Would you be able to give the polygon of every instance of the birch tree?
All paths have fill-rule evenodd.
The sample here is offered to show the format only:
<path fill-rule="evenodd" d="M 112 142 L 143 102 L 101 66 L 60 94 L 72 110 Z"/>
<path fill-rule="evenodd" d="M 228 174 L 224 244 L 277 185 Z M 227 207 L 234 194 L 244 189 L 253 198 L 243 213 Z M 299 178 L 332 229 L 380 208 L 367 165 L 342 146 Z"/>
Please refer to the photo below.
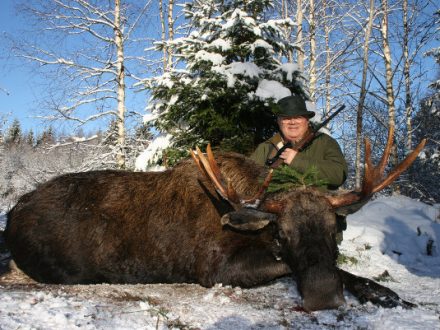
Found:
<path fill-rule="evenodd" d="M 163 0 L 159 0 L 159 13 L 161 25 L 161 41 L 164 45 L 167 39 L 166 30 L 165 10 Z M 168 48 L 165 46 L 163 46 L 162 51 L 163 70 L 168 72 Z"/>
<path fill-rule="evenodd" d="M 115 79 L 116 83 L 117 105 L 117 115 L 116 113 L 118 131 L 117 142 L 117 163 L 119 168 L 125 168 L 125 116 L 126 112 L 125 103 L 125 65 L 124 52 L 123 29 L 121 22 L 121 4 L 120 0 L 115 0 L 114 11 L 114 23 L 113 27 L 115 36 L 114 40 L 117 56 L 115 64 L 116 68 L 116 72 Z"/>
<path fill-rule="evenodd" d="M 173 15 L 174 11 L 174 0 L 168 0 L 168 5 L 167 7 L 163 0 L 159 0 L 159 13 L 161 25 L 161 38 L 163 62 L 163 71 L 166 72 L 170 70 L 173 61 L 172 56 L 172 50 L 168 45 L 174 38 L 174 19 Z"/>
<path fill-rule="evenodd" d="M 405 111 L 407 132 L 406 151 L 409 152 L 412 147 L 412 124 L 411 120 L 412 108 L 411 87 L 410 74 L 409 44 L 409 40 L 408 11 L 408 0 L 403 0 L 402 16 L 403 22 L 403 46 L 404 68 L 403 72 L 405 83 Z"/>
<path fill-rule="evenodd" d="M 425 74 L 420 68 L 420 61 L 419 57 L 423 53 L 423 49 L 436 34 L 435 16 L 429 11 L 429 1 L 417 0 L 402 0 L 402 8 L 401 12 L 402 24 L 402 35 L 400 38 L 400 43 L 402 50 L 403 71 L 402 72 L 402 81 L 404 85 L 403 92 L 403 100 L 405 111 L 406 134 L 405 151 L 407 153 L 412 149 L 414 128 L 412 122 L 417 103 L 421 101 L 419 97 L 424 95 L 419 91 L 420 81 Z"/>
<path fill-rule="evenodd" d="M 350 65 L 348 60 L 351 53 L 354 52 L 353 47 L 354 46 L 352 33 L 344 34 L 348 30 L 353 31 L 352 27 L 345 29 L 347 22 L 347 17 L 344 11 L 344 4 L 331 0 L 323 0 L 320 2 L 320 8 L 316 10 L 315 19 L 316 31 L 322 33 L 317 35 L 315 55 L 316 59 L 315 64 L 316 79 L 315 98 L 317 102 L 321 100 L 323 108 L 323 115 L 326 116 L 330 113 L 333 101 L 337 97 L 342 98 L 346 92 L 342 89 L 347 76 L 345 67 Z"/>
<path fill-rule="evenodd" d="M 385 66 L 386 99 L 386 103 L 388 111 L 388 128 L 389 130 L 393 129 L 395 132 L 395 97 L 393 85 L 393 72 L 391 60 L 391 49 L 389 39 L 388 31 L 389 27 L 388 22 L 388 0 L 381 0 L 381 5 L 382 15 L 380 27 L 381 37 L 382 35 L 383 58 Z M 396 147 L 394 144 L 391 156 L 393 164 L 397 164 L 397 152 Z"/>
<path fill-rule="evenodd" d="M 290 16 L 288 4 L 288 0 L 282 0 L 281 3 L 281 17 L 284 19 L 288 19 Z M 288 40 L 290 39 L 291 31 L 292 33 L 292 28 L 287 26 L 284 29 L 285 35 L 285 39 Z M 286 55 L 288 62 L 292 63 L 293 61 L 293 51 L 291 50 L 289 50 Z"/>
<path fill-rule="evenodd" d="M 393 2 L 391 7 L 387 0 L 383 0 L 380 5 L 381 17 L 378 32 L 376 48 L 372 50 L 371 55 L 375 58 L 369 67 L 369 72 L 374 79 L 373 83 L 375 90 L 367 91 L 370 95 L 384 104 L 388 110 L 388 125 L 396 128 L 395 132 L 396 146 L 400 149 L 393 151 L 393 161 L 396 162 L 400 151 L 407 151 L 411 149 L 413 128 L 411 122 L 413 115 L 414 103 L 421 100 L 423 93 L 418 89 L 425 73 L 418 64 L 423 48 L 432 37 L 432 30 L 434 25 L 430 21 L 425 19 L 429 1 L 409 1 Z"/>
<path fill-rule="evenodd" d="M 323 0 L 324 27 L 325 61 L 325 78 L 324 87 L 325 93 L 324 100 L 324 113 L 327 114 L 329 113 L 331 104 L 330 103 L 330 81 L 331 77 L 330 70 L 331 61 L 330 52 L 330 28 L 328 22 L 327 16 L 328 6 L 327 0 Z"/>
<path fill-rule="evenodd" d="M 133 54 L 127 57 L 127 43 L 130 43 L 134 31 L 144 18 L 150 1 L 145 2 L 143 8 L 135 8 L 120 0 L 104 2 L 88 0 L 39 0 L 26 3 L 21 9 L 41 28 L 40 35 L 33 34 L 34 42 L 27 40 L 15 49 L 19 56 L 38 65 L 40 70 L 46 75 L 47 91 L 45 107 L 51 110 L 50 115 L 43 115 L 42 118 L 52 120 L 71 120 L 79 127 L 95 122 L 104 122 L 106 118 L 117 122 L 117 139 L 114 147 L 117 167 L 124 168 L 126 164 L 126 119 L 127 60 L 134 58 Z M 136 75 L 129 75 L 132 80 Z M 137 72 L 132 68 L 131 73 Z"/>
<path fill-rule="evenodd" d="M 168 0 L 168 16 L 167 14 L 168 22 L 168 40 L 173 40 L 174 38 L 174 20 L 173 16 L 174 8 L 174 0 Z M 168 61 L 169 65 L 172 65 L 172 52 L 170 48 L 168 51 Z"/>
<path fill-rule="evenodd" d="M 374 21 L 375 13 L 375 0 L 370 0 L 369 5 L 369 15 L 367 23 L 365 28 L 365 32 L 363 52 L 363 62 L 362 77 L 360 91 L 359 101 L 357 109 L 356 141 L 355 183 L 355 187 L 359 189 L 361 186 L 361 156 L 362 138 L 362 134 L 363 110 L 367 93 L 367 76 L 368 66 L 370 37 L 372 30 Z"/>
<path fill-rule="evenodd" d="M 310 71 L 309 86 L 310 96 L 312 101 L 315 101 L 315 96 L 317 85 L 317 72 L 316 68 L 317 64 L 316 61 L 317 53 L 316 55 L 317 50 L 316 43 L 316 29 L 315 6 L 315 0 L 309 0 L 309 30 L 310 52 L 310 68 L 309 73 Z"/>
<path fill-rule="evenodd" d="M 296 0 L 296 25 L 297 29 L 296 34 L 296 42 L 298 46 L 296 50 L 297 54 L 297 61 L 298 67 L 300 71 L 304 71 L 304 55 L 303 34 L 303 5 L 302 0 Z"/>

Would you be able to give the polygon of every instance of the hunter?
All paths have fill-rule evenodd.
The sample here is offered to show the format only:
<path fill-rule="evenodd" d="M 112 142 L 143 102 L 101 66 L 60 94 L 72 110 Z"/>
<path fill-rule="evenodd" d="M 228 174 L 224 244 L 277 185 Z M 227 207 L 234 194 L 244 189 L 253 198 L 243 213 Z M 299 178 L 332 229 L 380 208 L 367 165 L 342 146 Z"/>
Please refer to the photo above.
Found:
<path fill-rule="evenodd" d="M 317 177 L 325 182 L 325 188 L 331 190 L 335 190 L 341 186 L 346 180 L 348 170 L 346 162 L 339 145 L 336 140 L 324 133 L 319 132 L 314 135 L 312 140 L 298 150 L 294 148 L 286 148 L 279 156 L 283 163 L 293 168 L 300 173 L 305 173 L 310 167 L 314 166 L 317 172 Z M 315 116 L 315 112 L 308 110 L 304 99 L 301 96 L 293 95 L 281 99 L 274 105 L 273 110 L 277 117 L 277 123 L 280 130 L 273 137 L 259 145 L 250 157 L 258 164 L 265 165 L 268 159 L 272 159 L 283 146 L 289 142 L 294 145 L 304 139 L 313 129 L 310 119 Z M 346 230 L 346 224 L 345 217 L 338 217 L 338 241 L 342 240 L 342 230 Z"/>

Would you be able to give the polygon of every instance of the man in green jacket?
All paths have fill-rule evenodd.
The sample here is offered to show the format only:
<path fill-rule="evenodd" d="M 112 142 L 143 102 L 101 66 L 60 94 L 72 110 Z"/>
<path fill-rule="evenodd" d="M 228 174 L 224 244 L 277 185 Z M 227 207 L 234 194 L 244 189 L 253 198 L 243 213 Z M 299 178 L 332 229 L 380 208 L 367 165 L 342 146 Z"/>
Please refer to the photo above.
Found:
<path fill-rule="evenodd" d="M 345 159 L 339 146 L 335 139 L 324 133 L 318 133 L 313 140 L 306 145 L 302 150 L 298 151 L 288 148 L 283 152 L 280 156 L 284 163 L 292 167 L 300 173 L 304 173 L 312 166 L 316 167 L 318 179 L 327 181 L 327 189 L 335 190 L 345 182 L 347 175 L 347 165 Z M 304 138 L 311 128 L 310 120 L 316 113 L 307 110 L 304 99 L 300 96 L 292 95 L 279 100 L 274 109 L 276 115 L 279 128 L 279 132 L 270 139 L 260 144 L 250 157 L 258 164 L 264 165 L 267 159 L 274 157 L 277 152 L 281 147 L 288 142 L 294 144 Z M 346 225 L 345 218 L 339 217 L 338 222 L 339 231 L 345 230 Z"/>

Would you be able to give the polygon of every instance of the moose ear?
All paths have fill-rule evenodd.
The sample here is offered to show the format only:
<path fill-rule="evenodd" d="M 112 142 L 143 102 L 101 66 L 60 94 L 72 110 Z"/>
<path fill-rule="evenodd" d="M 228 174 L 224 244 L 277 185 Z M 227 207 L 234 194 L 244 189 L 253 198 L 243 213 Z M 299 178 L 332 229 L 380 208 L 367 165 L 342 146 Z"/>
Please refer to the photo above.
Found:
<path fill-rule="evenodd" d="M 224 215 L 221 219 L 221 225 L 228 225 L 238 230 L 245 231 L 255 231 L 261 229 L 265 227 L 271 222 L 275 221 L 278 218 L 275 214 L 264 212 L 258 210 L 247 208 L 243 208 L 236 211 L 230 212 Z"/>

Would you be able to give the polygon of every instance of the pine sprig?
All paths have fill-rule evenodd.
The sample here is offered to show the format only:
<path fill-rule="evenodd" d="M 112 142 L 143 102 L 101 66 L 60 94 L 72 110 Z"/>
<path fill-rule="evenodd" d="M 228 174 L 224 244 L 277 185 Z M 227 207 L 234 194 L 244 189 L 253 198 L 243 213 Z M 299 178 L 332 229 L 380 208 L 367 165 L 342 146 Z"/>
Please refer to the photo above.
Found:
<path fill-rule="evenodd" d="M 303 188 L 311 186 L 319 187 L 328 185 L 328 181 L 325 179 L 319 179 L 319 172 L 316 166 L 312 166 L 307 169 L 304 173 L 301 173 L 289 166 L 284 165 L 274 170 L 272 179 L 267 191 L 270 192 L 274 192 L 285 191 L 294 188 Z"/>

